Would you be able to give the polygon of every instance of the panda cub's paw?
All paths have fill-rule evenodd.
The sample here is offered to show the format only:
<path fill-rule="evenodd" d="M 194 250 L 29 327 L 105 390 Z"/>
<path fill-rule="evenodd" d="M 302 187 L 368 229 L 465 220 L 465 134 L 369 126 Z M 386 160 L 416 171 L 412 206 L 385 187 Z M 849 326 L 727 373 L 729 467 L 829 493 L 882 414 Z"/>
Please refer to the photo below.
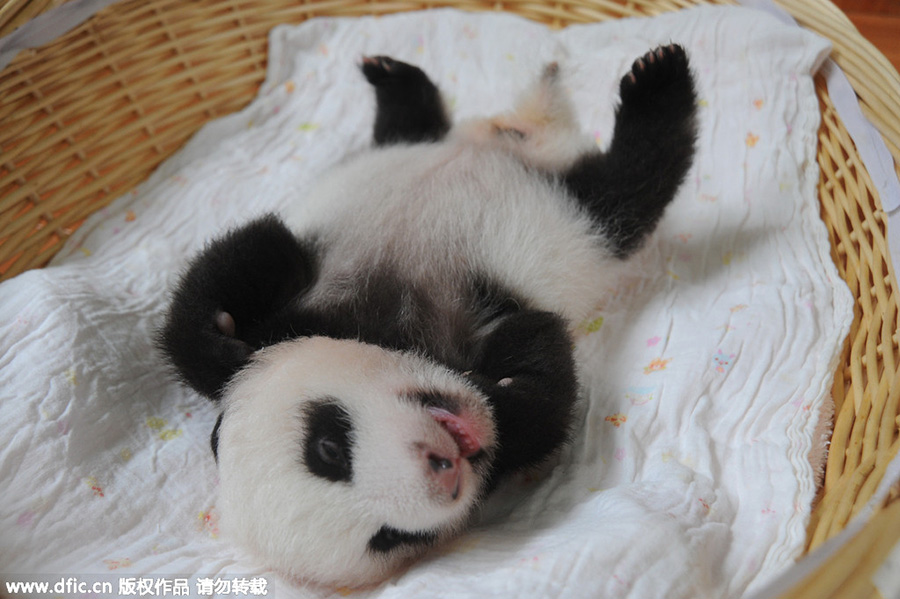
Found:
<path fill-rule="evenodd" d="M 415 94 L 416 90 L 423 90 L 427 95 L 438 92 L 424 71 L 417 67 L 394 59 L 387 56 L 362 57 L 360 68 L 367 81 L 377 89 L 381 91 L 389 91 L 394 94 L 398 94 L 396 100 L 410 93 Z M 415 95 L 410 97 L 416 99 Z"/>
<path fill-rule="evenodd" d="M 375 90 L 376 102 L 376 116 L 373 134 L 374 143 L 380 146 L 401 143 L 414 143 L 438 141 L 449 131 L 451 124 L 437 87 L 420 68 L 385 56 L 363 57 L 360 67 L 362 73 Z"/>
<path fill-rule="evenodd" d="M 683 47 L 677 44 L 672 44 L 652 50 L 635 60 L 630 71 L 622 78 L 620 86 L 620 97 L 624 105 L 646 105 L 672 101 L 672 96 L 685 95 L 692 95 L 692 82 L 687 55 Z"/>
<path fill-rule="evenodd" d="M 405 77 L 416 77 L 417 72 L 425 75 L 420 69 L 399 61 L 397 61 L 387 56 L 367 56 L 362 58 L 361 70 L 366 78 L 372 85 L 376 85 L 390 78 L 401 79 Z"/>
<path fill-rule="evenodd" d="M 482 354 L 474 370 L 485 381 L 489 382 L 491 391 L 500 388 L 524 388 L 522 383 L 527 381 L 532 385 L 536 384 L 550 388 L 558 386 L 559 378 L 566 378 L 571 356 L 571 343 L 563 319 L 554 313 L 536 310 L 519 310 L 503 318 L 485 341 L 481 350 Z"/>

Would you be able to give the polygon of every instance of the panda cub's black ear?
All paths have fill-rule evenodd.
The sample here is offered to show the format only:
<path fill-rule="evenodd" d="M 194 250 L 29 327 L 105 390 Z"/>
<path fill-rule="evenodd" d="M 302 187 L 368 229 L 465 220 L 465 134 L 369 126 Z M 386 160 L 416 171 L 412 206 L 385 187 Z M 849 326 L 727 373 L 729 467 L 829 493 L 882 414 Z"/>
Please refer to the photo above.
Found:
<path fill-rule="evenodd" d="M 311 285 L 315 275 L 315 258 L 311 244 L 303 243 L 275 215 L 267 215 L 230 232 L 210 243 L 191 263 L 175 290 L 165 323 L 159 335 L 158 345 L 182 381 L 213 400 L 218 400 L 228 381 L 247 364 L 256 350 L 296 335 L 297 320 L 291 312 L 298 296 Z"/>

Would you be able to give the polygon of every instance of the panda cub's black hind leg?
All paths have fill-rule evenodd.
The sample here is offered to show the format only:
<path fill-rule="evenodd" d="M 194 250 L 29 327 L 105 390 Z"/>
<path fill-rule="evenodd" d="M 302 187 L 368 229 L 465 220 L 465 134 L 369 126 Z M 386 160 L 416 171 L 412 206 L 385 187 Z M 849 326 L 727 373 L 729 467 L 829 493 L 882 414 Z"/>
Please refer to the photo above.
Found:
<path fill-rule="evenodd" d="M 181 379 L 200 393 L 217 401 L 230 378 L 248 362 L 253 352 L 261 347 L 295 336 L 298 319 L 293 307 L 295 298 L 313 283 L 315 275 L 315 261 L 311 245 L 296 238 L 276 216 L 268 215 L 232 231 L 209 244 L 191 263 L 177 286 L 163 327 L 159 334 L 158 344 Z"/>
<path fill-rule="evenodd" d="M 381 146 L 400 143 L 436 142 L 444 137 L 451 127 L 439 90 L 420 68 L 384 56 L 364 57 L 361 66 L 363 74 L 376 91 L 376 116 L 373 134 L 375 144 Z"/>
<path fill-rule="evenodd" d="M 696 92 L 687 54 L 681 46 L 674 44 L 654 49 L 636 60 L 620 83 L 620 105 L 617 110 L 612 141 L 606 152 L 591 152 L 582 156 L 561 178 L 570 192 L 587 207 L 606 232 L 612 252 L 618 257 L 625 258 L 639 248 L 648 234 L 652 232 L 668 204 L 672 201 L 691 166 L 695 152 L 696 138 Z"/>

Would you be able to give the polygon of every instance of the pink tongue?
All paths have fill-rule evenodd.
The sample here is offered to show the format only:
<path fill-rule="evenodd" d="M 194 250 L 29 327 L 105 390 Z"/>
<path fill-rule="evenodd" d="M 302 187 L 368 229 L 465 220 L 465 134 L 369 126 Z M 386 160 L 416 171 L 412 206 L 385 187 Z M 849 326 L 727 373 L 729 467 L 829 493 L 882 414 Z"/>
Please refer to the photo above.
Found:
<path fill-rule="evenodd" d="M 471 423 L 461 417 L 439 408 L 429 407 L 428 410 L 432 417 L 443 426 L 450 434 L 457 444 L 462 458 L 468 458 L 480 451 L 481 446 L 477 438 L 477 433 L 473 429 Z"/>

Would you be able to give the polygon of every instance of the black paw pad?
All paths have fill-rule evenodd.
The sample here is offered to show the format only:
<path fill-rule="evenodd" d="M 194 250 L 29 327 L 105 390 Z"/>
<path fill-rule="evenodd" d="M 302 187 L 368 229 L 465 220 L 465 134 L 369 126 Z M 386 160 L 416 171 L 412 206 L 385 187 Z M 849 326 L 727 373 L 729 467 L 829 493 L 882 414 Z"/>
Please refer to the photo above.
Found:
<path fill-rule="evenodd" d="M 673 87 L 688 90 L 692 89 L 689 62 L 684 48 L 676 43 L 665 46 L 661 46 L 648 52 L 634 61 L 631 70 L 621 79 L 620 92 L 622 103 L 640 102 L 645 99 L 649 100 Z"/>

